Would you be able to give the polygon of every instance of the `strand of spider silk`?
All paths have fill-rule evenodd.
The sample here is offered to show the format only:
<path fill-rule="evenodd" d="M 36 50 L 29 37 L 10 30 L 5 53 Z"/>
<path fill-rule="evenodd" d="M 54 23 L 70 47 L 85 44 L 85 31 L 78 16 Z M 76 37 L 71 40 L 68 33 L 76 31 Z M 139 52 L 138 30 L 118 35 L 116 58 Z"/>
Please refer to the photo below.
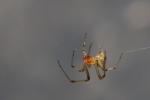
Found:
<path fill-rule="evenodd" d="M 124 52 L 126 53 L 132 53 L 145 50 L 150 49 L 150 47 L 146 47 L 142 48 L 132 50 L 128 50 Z"/>

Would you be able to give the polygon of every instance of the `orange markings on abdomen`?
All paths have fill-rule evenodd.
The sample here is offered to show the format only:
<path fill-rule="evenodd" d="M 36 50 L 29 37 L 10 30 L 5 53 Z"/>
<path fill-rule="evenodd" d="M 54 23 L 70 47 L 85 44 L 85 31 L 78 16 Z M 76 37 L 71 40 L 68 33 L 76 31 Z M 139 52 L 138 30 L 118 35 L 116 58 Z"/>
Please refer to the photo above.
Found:
<path fill-rule="evenodd" d="M 88 56 L 84 56 L 83 59 L 84 63 L 87 64 L 95 64 L 95 58 L 91 56 L 87 55 Z"/>

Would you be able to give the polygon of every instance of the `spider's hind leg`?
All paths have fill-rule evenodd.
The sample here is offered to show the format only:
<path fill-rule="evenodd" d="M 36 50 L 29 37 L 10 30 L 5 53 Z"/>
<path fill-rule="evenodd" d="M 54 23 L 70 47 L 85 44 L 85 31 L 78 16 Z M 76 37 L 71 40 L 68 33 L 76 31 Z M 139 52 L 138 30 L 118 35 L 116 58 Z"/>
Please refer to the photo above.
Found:
<path fill-rule="evenodd" d="M 97 75 L 100 80 L 104 79 L 106 75 L 106 70 L 101 70 L 103 71 L 103 75 L 101 75 L 98 67 L 96 65 L 95 68 Z"/>

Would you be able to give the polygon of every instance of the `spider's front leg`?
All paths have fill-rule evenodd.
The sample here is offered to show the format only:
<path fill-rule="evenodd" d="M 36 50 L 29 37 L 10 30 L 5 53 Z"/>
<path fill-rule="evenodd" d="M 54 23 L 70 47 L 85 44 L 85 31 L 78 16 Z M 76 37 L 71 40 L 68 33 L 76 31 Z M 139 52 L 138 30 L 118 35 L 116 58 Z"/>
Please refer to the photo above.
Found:
<path fill-rule="evenodd" d="M 71 61 L 71 67 L 76 69 L 77 71 L 81 72 L 85 71 L 83 66 L 78 66 L 74 65 L 74 58 L 76 50 L 73 50 Z M 80 68 L 80 69 L 79 70 L 79 68 Z"/>
<path fill-rule="evenodd" d="M 62 70 L 66 77 L 69 81 L 69 82 L 74 83 L 82 82 L 86 82 L 90 80 L 90 77 L 89 72 L 86 65 L 84 64 L 83 66 L 85 70 L 86 75 L 86 79 L 80 80 L 72 80 L 69 76 L 65 71 L 61 65 L 59 60 L 57 60 L 57 62 L 61 70 Z"/>

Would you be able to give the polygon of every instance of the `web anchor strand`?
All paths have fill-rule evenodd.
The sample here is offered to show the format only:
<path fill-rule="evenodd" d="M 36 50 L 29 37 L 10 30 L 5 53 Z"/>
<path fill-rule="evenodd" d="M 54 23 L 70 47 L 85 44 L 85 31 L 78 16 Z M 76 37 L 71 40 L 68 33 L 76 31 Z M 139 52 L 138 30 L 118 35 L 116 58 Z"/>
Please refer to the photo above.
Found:
<path fill-rule="evenodd" d="M 125 54 L 129 53 L 132 53 L 145 50 L 150 49 L 150 47 L 143 47 L 145 48 L 141 48 L 132 50 L 128 50 L 123 53 L 127 53 Z"/>

